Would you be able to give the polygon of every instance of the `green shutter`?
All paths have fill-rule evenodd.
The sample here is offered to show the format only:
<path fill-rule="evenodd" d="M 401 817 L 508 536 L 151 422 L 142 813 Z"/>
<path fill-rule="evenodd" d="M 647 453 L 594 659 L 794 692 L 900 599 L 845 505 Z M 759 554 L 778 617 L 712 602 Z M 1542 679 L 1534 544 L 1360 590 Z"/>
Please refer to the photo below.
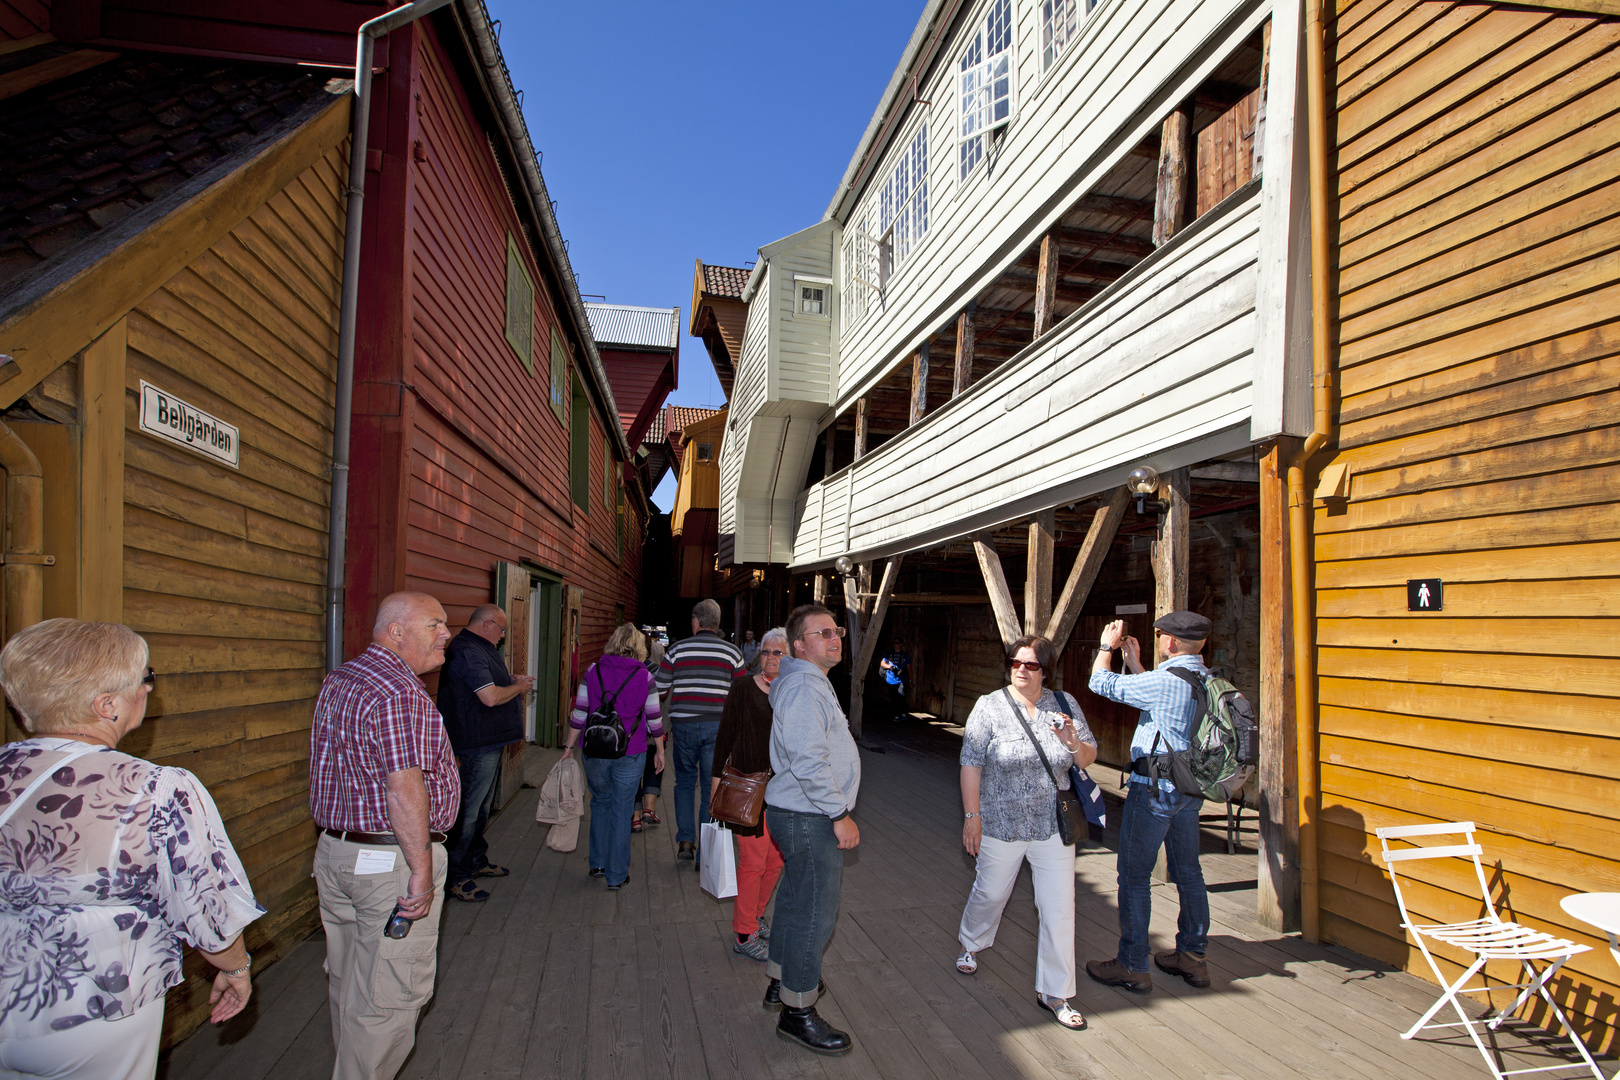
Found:
<path fill-rule="evenodd" d="M 554 325 L 551 332 L 550 351 L 551 380 L 550 393 L 550 402 L 552 410 L 560 423 L 567 423 L 566 416 L 567 354 L 559 329 Z"/>
<path fill-rule="evenodd" d="M 520 251 L 513 237 L 507 234 L 505 337 L 530 375 L 534 374 L 533 350 L 534 340 L 534 286 L 523 263 Z"/>
<path fill-rule="evenodd" d="M 572 380 L 571 423 L 571 494 L 574 502 L 582 512 L 588 513 L 590 497 L 589 470 L 590 422 L 590 409 L 583 385 L 576 374 Z"/>

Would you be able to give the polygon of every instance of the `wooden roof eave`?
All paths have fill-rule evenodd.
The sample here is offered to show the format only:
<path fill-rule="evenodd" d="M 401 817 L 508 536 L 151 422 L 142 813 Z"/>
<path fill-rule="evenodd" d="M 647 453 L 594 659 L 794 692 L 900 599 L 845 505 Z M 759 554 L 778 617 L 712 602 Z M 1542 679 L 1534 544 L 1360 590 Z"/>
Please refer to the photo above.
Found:
<path fill-rule="evenodd" d="M 20 288 L 0 301 L 0 352 L 13 357 L 0 371 L 0 408 L 9 407 L 207 249 L 349 134 L 352 81 L 329 83 L 329 97 L 317 97 L 212 168 L 177 187 L 104 232 L 69 250 L 59 264 L 47 263 Z"/>
<path fill-rule="evenodd" d="M 464 47 L 468 50 L 490 113 L 499 120 L 499 140 L 517 167 L 529 216 L 537 224 L 550 268 L 563 296 L 586 362 L 579 366 L 589 376 L 583 380 L 601 413 L 602 425 L 625 463 L 632 455 L 618 418 L 619 411 L 587 317 L 535 153 L 487 14 L 481 3 L 450 5 Z"/>

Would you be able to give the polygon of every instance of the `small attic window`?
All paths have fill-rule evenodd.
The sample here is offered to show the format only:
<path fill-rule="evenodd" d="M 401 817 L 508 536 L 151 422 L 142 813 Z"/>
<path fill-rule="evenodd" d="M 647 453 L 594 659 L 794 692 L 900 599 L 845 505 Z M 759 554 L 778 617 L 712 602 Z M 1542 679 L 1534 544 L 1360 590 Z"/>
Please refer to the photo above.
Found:
<path fill-rule="evenodd" d="M 708 442 L 700 442 L 696 444 L 697 448 L 697 461 L 701 463 L 708 463 L 713 461 L 713 444 Z"/>
<path fill-rule="evenodd" d="M 799 312 L 803 314 L 822 315 L 826 313 L 825 305 L 826 289 L 824 285 L 813 285 L 801 283 L 799 287 Z"/>

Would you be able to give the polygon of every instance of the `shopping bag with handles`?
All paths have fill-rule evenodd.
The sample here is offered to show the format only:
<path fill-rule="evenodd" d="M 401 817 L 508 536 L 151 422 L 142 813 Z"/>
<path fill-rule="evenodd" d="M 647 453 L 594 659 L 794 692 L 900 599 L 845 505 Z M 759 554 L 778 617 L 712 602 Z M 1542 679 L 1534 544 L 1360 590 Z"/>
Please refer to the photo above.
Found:
<path fill-rule="evenodd" d="M 731 832 L 716 821 L 702 823 L 700 834 L 700 884 L 703 890 L 719 900 L 737 895 L 736 863 L 735 848 Z"/>

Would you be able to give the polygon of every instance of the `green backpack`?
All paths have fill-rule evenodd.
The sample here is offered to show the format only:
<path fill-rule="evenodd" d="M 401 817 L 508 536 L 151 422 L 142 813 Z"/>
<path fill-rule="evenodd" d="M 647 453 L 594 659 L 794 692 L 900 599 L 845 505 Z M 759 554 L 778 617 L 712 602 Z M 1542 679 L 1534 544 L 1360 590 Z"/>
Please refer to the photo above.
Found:
<path fill-rule="evenodd" d="M 1182 668 L 1173 667 L 1166 669 L 1190 685 L 1194 701 L 1195 716 L 1189 750 L 1147 756 L 1134 763 L 1134 771 L 1151 778 L 1171 780 L 1180 792 L 1220 802 L 1235 799 L 1258 767 L 1258 730 L 1253 706 L 1229 680 L 1213 676 L 1203 678 Z"/>

